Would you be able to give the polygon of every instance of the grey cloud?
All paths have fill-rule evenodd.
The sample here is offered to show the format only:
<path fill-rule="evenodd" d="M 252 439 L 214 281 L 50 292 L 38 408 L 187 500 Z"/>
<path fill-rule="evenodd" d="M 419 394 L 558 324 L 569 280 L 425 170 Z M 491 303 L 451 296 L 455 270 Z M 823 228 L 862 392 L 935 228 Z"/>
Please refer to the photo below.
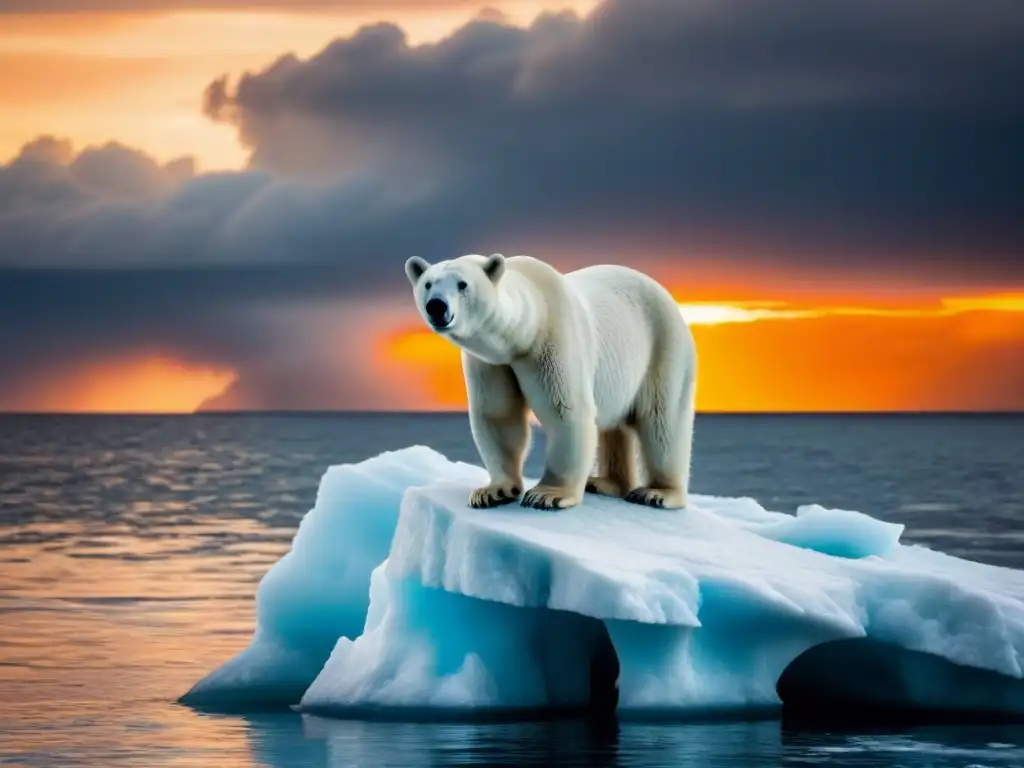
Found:
<path fill-rule="evenodd" d="M 269 266 L 207 268 L 97 269 L 0 269 L 0 359 L 5 363 L 0 381 L 0 409 L 24 395 L 25 389 L 41 375 L 51 379 L 84 363 L 163 353 L 185 363 L 237 371 L 237 384 L 212 406 L 239 408 L 311 408 L 381 407 L 382 383 L 371 381 L 365 368 L 371 358 L 373 338 L 364 333 L 371 312 L 365 300 L 353 296 L 353 285 L 336 266 Z M 410 307 L 405 318 L 401 313 L 393 320 L 402 323 L 415 315 Z"/>
<path fill-rule="evenodd" d="M 350 173 L 352 157 L 377 157 L 393 180 L 433 174 L 440 180 L 434 208 L 443 216 L 454 205 L 489 231 L 577 229 L 597 224 L 620 230 L 636 225 L 677 240 L 692 229 L 747 230 L 775 242 L 803 238 L 817 250 L 873 251 L 876 262 L 908 251 L 995 252 L 1000 263 L 1024 244 L 1024 156 L 1014 138 L 1024 126 L 1024 102 L 1017 87 L 1024 77 L 1024 6 L 1010 0 L 979 5 L 959 0 L 843 3 L 794 0 L 785 4 L 764 0 L 663 3 L 656 0 L 609 0 L 585 20 L 566 13 L 543 16 L 527 30 L 478 20 L 436 45 L 409 47 L 400 29 L 381 24 L 334 43 L 308 62 L 285 56 L 262 72 L 242 76 L 232 92 L 223 78 L 210 85 L 207 114 L 234 123 L 253 152 L 253 164 L 281 174 Z"/>
<path fill-rule="evenodd" d="M 749 0 L 608 0 L 586 19 L 567 12 L 543 15 L 526 29 L 487 19 L 472 22 L 436 44 L 410 46 L 399 28 L 381 23 L 334 42 L 308 61 L 286 56 L 260 72 L 211 81 L 204 98 L 207 115 L 234 125 L 253 153 L 250 171 L 197 176 L 185 161 L 162 167 L 120 146 L 75 155 L 52 139 L 29 148 L 21 160 L 0 169 L 0 263 L 42 265 L 333 262 L 386 279 L 376 266 L 418 252 L 431 258 L 463 250 L 505 250 L 575 237 L 584 244 L 642 239 L 673 259 L 707 241 L 724 244 L 720 258 L 742 264 L 764 257 L 750 243 L 806 270 L 854 266 L 986 281 L 1021 278 L 1024 243 L 1024 157 L 1017 138 L 1023 129 L 1024 7 L 1014 0 L 789 1 Z"/>
<path fill-rule="evenodd" d="M 232 99 L 221 80 L 214 84 L 208 106 L 215 117 L 230 105 L 244 136 L 258 151 L 290 137 L 278 134 L 273 120 L 289 119 L 334 123 L 336 141 L 354 143 L 377 140 L 377 130 L 458 152 L 510 140 L 533 143 L 550 130 L 556 138 L 599 137 L 620 128 L 651 127 L 662 133 L 685 126 L 680 117 L 719 114 L 737 121 L 760 112 L 793 110 L 793 123 L 805 108 L 945 108 L 963 116 L 980 107 L 1005 106 L 1018 115 L 1022 103 L 1017 86 L 1024 63 L 1024 9 L 1014 0 L 996 0 L 980 5 L 962 0 L 868 0 L 858 3 L 805 0 L 688 0 L 670 4 L 659 0 L 608 0 L 584 20 L 569 13 L 543 15 L 527 30 L 478 20 L 438 44 L 410 47 L 400 29 L 385 23 L 333 43 L 308 62 L 286 55 L 262 72 L 243 76 Z"/>
<path fill-rule="evenodd" d="M 11 266 L 100 267 L 343 262 L 356 278 L 381 274 L 379 257 L 399 258 L 412 249 L 444 253 L 447 246 L 459 244 L 458 223 L 440 211 L 432 232 L 416 229 L 436 212 L 434 181 L 416 180 L 400 182 L 376 172 L 324 183 L 282 178 L 259 170 L 191 175 L 189 162 L 182 159 L 161 167 L 140 153 L 114 145 L 97 150 L 89 149 L 64 164 L 62 144 L 43 140 L 33 144 L 9 165 L 0 166 L 0 264 Z"/>

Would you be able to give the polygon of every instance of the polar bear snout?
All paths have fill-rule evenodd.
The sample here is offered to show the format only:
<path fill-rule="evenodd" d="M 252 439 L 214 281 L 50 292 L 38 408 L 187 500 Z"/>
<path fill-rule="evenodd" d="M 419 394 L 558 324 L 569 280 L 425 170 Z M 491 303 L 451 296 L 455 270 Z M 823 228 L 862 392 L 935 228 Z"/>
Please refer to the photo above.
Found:
<path fill-rule="evenodd" d="M 429 299 L 425 306 L 425 310 L 432 325 L 437 329 L 442 329 L 451 324 L 453 318 L 450 307 L 446 301 L 437 297 Z"/>

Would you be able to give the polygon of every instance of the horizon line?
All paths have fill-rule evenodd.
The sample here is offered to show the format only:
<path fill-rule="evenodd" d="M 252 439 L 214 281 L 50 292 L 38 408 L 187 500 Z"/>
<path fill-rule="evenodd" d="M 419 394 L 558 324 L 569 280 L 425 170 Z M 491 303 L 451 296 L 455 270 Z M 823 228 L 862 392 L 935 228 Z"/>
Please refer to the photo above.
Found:
<path fill-rule="evenodd" d="M 200 410 L 189 412 L 161 411 L 0 411 L 0 417 L 33 417 L 50 416 L 73 417 L 140 417 L 144 416 L 163 417 L 248 416 L 345 416 L 362 415 L 385 416 L 443 416 L 468 415 L 467 409 L 398 410 L 346 409 L 312 409 L 258 409 Z M 732 410 L 697 410 L 696 416 L 911 416 L 1024 416 L 1024 409 L 926 409 L 920 410 L 894 409 L 890 410 Z"/>

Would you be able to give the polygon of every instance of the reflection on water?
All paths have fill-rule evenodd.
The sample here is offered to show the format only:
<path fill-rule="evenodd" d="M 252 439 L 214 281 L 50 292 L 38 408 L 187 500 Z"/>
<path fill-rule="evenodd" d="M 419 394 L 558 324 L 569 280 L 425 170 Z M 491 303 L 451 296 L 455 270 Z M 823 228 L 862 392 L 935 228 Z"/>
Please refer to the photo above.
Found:
<path fill-rule="evenodd" d="M 330 721 L 287 713 L 234 718 L 199 714 L 171 703 L 200 677 L 247 645 L 253 626 L 253 595 L 259 578 L 286 550 L 299 519 L 312 504 L 319 479 L 326 466 L 421 441 L 456 459 L 475 460 L 464 417 L 336 416 L 330 417 L 0 418 L 0 766 L 392 766 L 484 763 L 494 765 L 722 765 L 951 766 L 1024 764 L 1024 729 L 944 728 L 872 734 L 790 731 L 773 722 L 702 725 L 626 724 L 616 727 L 568 723 L 440 725 Z M 709 419 L 699 424 L 695 482 L 698 492 L 748 494 L 784 511 L 809 501 L 861 509 L 912 526 L 909 535 L 990 562 L 1022 566 L 1019 541 L 1005 535 L 1019 524 L 1024 491 L 1019 420 L 888 421 Z"/>
<path fill-rule="evenodd" d="M 8 556 L 0 568 L 0 613 L 3 629 L 0 641 L 0 755 L 16 751 L 24 764 L 80 765 L 101 755 L 108 764 L 122 756 L 128 763 L 154 749 L 161 765 L 209 765 L 197 754 L 208 747 L 218 752 L 218 765 L 247 765 L 244 730 L 239 723 L 211 720 L 198 729 L 195 715 L 167 703 L 193 682 L 198 671 L 213 666 L 246 644 L 252 629 L 251 602 L 257 576 L 288 547 L 284 533 L 274 547 L 265 540 L 250 553 L 229 548 L 221 554 L 194 554 L 204 547 L 202 526 L 186 526 L 174 533 L 165 557 L 153 541 L 133 541 L 122 533 L 86 531 L 79 521 L 64 525 L 60 544 L 24 543 L 5 547 Z M 236 520 L 230 526 L 241 534 L 252 525 Z M 38 525 L 25 525 L 23 533 L 39 534 Z"/>
<path fill-rule="evenodd" d="M 823 732 L 787 731 L 774 722 L 695 724 L 627 724 L 599 726 L 576 722 L 470 725 L 432 725 L 332 721 L 294 715 L 276 715 L 248 720 L 253 762 L 266 766 L 329 766 L 370 765 L 382 768 L 405 766 L 447 766 L 472 764 L 518 766 L 623 766 L 653 768 L 684 766 L 827 765 L 859 767 L 900 765 L 909 768 L 940 768 L 977 764 L 1007 766 L 1024 764 L 1020 727 L 923 728 L 901 733 L 852 734 Z"/>

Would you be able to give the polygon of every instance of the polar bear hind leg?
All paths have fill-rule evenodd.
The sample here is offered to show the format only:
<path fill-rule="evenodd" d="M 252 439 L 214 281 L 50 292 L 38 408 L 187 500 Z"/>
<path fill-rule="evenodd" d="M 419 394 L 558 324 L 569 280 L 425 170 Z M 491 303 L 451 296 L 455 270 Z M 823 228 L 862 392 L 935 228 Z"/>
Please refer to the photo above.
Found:
<path fill-rule="evenodd" d="M 685 382 L 667 381 L 667 387 L 656 384 L 649 392 L 649 398 L 636 413 L 636 427 L 647 485 L 633 489 L 625 495 L 625 501 L 658 508 L 675 509 L 686 507 L 687 502 L 694 420 L 694 383 L 692 377 L 684 375 Z"/>
<path fill-rule="evenodd" d="M 586 492 L 620 498 L 637 486 L 635 439 L 635 435 L 626 425 L 599 432 L 599 443 L 597 469 L 597 475 L 590 477 L 586 487 Z"/>

